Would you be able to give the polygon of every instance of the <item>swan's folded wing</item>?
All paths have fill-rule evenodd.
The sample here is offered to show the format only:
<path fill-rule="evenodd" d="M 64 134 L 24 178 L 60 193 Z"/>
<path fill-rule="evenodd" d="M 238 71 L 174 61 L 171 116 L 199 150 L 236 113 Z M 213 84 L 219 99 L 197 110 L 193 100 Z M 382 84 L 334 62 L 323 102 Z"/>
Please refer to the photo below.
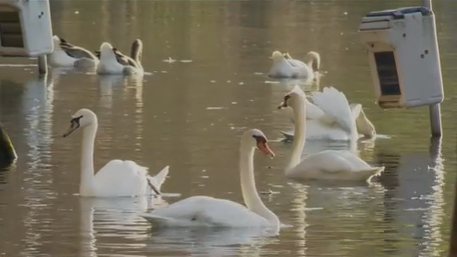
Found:
<path fill-rule="evenodd" d="M 322 92 L 317 92 L 313 93 L 312 97 L 314 104 L 324 112 L 325 112 L 326 116 L 334 120 L 341 128 L 351 134 L 352 129 L 355 124 L 348 102 L 344 94 L 333 87 L 325 87 Z"/>
<path fill-rule="evenodd" d="M 235 227 L 238 226 L 255 226 L 263 219 L 259 216 L 251 212 L 243 205 L 231 201 L 204 196 L 193 196 L 163 208 L 156 209 L 148 214 L 143 215 L 144 219 L 153 220 L 153 224 L 160 226 L 178 227 L 193 226 Z"/>
<path fill-rule="evenodd" d="M 325 114 L 318 106 L 317 106 L 306 99 L 306 119 L 318 119 L 326 115 Z"/>
<path fill-rule="evenodd" d="M 293 168 L 293 170 L 297 169 L 297 171 L 305 172 L 310 171 L 316 171 L 332 173 L 336 173 L 351 170 L 351 166 L 345 159 L 334 152 L 338 152 L 334 150 L 325 150 L 308 156 L 304 158 L 300 164 Z"/>
<path fill-rule="evenodd" d="M 71 45 L 61 45 L 62 50 L 63 50 L 70 56 L 77 59 L 83 58 L 94 59 L 94 55 L 87 50 L 82 48 Z"/>
<path fill-rule="evenodd" d="M 340 151 L 335 151 L 335 154 L 346 160 L 350 165 L 353 171 L 354 170 L 365 170 L 371 168 L 370 165 L 363 160 L 358 156 L 349 151 L 345 151 L 344 150 Z"/>
<path fill-rule="evenodd" d="M 148 173 L 147 168 L 139 165 L 132 161 L 125 161 L 116 159 L 109 162 L 96 173 L 94 177 L 95 181 L 97 187 L 100 192 L 114 192 L 113 187 L 116 187 L 115 192 L 121 195 L 125 195 L 127 191 L 128 192 L 132 192 L 132 187 L 138 189 L 133 191 L 140 192 L 147 189 L 147 181 L 146 177 Z"/>
<path fill-rule="evenodd" d="M 305 63 L 299 60 L 293 59 L 287 59 L 287 61 L 291 66 L 296 67 L 305 67 L 306 65 Z"/>

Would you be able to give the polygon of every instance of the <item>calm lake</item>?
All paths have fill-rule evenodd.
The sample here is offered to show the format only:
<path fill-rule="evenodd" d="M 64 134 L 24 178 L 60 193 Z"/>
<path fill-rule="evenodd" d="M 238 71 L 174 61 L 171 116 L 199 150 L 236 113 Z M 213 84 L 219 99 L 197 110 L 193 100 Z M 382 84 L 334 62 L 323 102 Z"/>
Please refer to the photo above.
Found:
<path fill-rule="evenodd" d="M 366 257 L 387 256 L 445 256 L 448 246 L 456 167 L 457 73 L 455 69 L 457 37 L 455 26 L 457 19 L 457 2 L 440 0 L 434 3 L 446 96 L 441 106 L 444 136 L 440 142 L 430 142 L 428 108 L 384 111 L 376 105 L 367 54 L 357 35 L 357 30 L 362 17 L 370 11 L 420 5 L 420 1 L 55 1 L 51 5 L 54 32 L 71 43 L 94 51 L 106 40 L 127 54 L 133 39 L 140 38 L 144 41 L 143 62 L 147 74 L 139 80 L 114 76 L 106 77 L 69 70 L 50 69 L 48 78 L 38 79 L 36 61 L 25 58 L 1 58 L 0 63 L 0 120 L 10 135 L 19 156 L 16 165 L 0 173 L 0 256 L 212 256 L 278 256 L 287 257 L 310 256 Z M 320 90 L 325 86 L 334 86 L 345 93 L 350 102 L 359 102 L 381 136 L 374 141 L 357 145 L 361 157 L 371 165 L 386 165 L 386 172 L 371 185 L 345 186 L 293 182 L 284 177 L 284 168 L 291 155 L 291 144 L 282 142 L 280 131 L 292 128 L 288 116 L 275 108 L 296 82 L 275 80 L 266 77 L 272 61 L 268 58 L 274 50 L 284 51 L 301 60 L 311 50 L 321 53 L 323 75 L 318 84 L 304 87 L 307 91 Z M 206 195 L 242 202 L 239 179 L 238 154 L 240 135 L 248 128 L 260 128 L 268 137 L 276 157 L 272 160 L 257 154 L 255 164 L 258 191 L 272 190 L 277 193 L 262 196 L 265 203 L 285 225 L 278 236 L 262 236 L 252 231 L 154 230 L 138 213 L 194 195 Z M 81 131 L 62 139 L 73 113 L 82 108 L 91 108 L 99 117 L 99 128 L 94 158 L 96 171 L 111 159 L 129 159 L 148 167 L 152 175 L 170 164 L 170 175 L 162 189 L 167 194 L 157 199 L 87 199 L 78 196 L 80 171 Z M 329 145 L 307 145 L 305 152 L 329 149 Z"/>

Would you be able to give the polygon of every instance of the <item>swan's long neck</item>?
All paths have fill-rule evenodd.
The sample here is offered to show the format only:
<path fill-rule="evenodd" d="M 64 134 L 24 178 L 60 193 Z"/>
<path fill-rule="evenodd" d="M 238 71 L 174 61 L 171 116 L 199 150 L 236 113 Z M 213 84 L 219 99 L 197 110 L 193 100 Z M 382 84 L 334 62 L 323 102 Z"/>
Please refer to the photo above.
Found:
<path fill-rule="evenodd" d="M 83 134 L 82 151 L 81 166 L 80 195 L 85 195 L 89 194 L 93 187 L 94 179 L 94 165 L 93 161 L 94 149 L 94 143 L 98 125 L 97 124 L 93 124 L 83 129 Z"/>
<path fill-rule="evenodd" d="M 306 135 L 306 105 L 304 97 L 300 97 L 296 105 L 291 108 L 293 108 L 295 124 L 294 137 L 292 149 L 292 153 L 290 161 L 286 171 L 296 166 L 301 160 L 301 154 L 303 151 L 305 145 Z"/>
<path fill-rule="evenodd" d="M 131 58 L 135 60 L 138 64 L 141 64 L 142 50 L 143 46 L 141 41 L 135 40 L 132 45 L 131 50 Z"/>
<path fill-rule="evenodd" d="M 241 188 L 244 201 L 248 209 L 257 214 L 263 217 L 272 223 L 272 225 L 279 225 L 279 221 L 276 215 L 265 206 L 260 197 L 257 191 L 255 183 L 254 172 L 254 165 L 253 160 L 254 152 L 255 148 L 246 144 L 242 144 L 240 150 L 240 170 Z"/>

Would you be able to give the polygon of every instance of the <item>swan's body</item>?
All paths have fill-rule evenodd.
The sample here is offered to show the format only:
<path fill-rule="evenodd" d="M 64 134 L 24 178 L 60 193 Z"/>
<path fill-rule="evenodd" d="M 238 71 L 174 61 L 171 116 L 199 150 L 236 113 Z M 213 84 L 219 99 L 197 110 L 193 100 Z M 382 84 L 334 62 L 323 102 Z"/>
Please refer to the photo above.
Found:
<path fill-rule="evenodd" d="M 125 55 L 108 43 L 104 42 L 101 46 L 99 51 L 97 51 L 97 55 L 99 56 L 100 60 L 97 67 L 97 74 L 118 75 L 142 75 L 144 72 L 141 62 L 143 45 L 141 40 L 137 39 L 133 43 L 131 49 L 131 57 Z"/>
<path fill-rule="evenodd" d="M 167 166 L 159 172 L 156 176 L 152 177 L 148 175 L 148 169 L 139 165 L 132 161 L 113 160 L 109 162 L 94 175 L 93 157 L 95 137 L 98 126 L 97 117 L 93 112 L 87 109 L 81 109 L 73 115 L 70 128 L 64 135 L 64 138 L 79 128 L 83 128 L 83 134 L 81 170 L 80 195 L 86 197 L 131 197 L 149 195 L 160 194 L 160 189 L 165 180 L 169 170 L 169 166 Z"/>
<path fill-rule="evenodd" d="M 274 78 L 304 78 L 311 81 L 311 80 L 315 79 L 315 72 L 319 71 L 320 63 L 320 55 L 316 52 L 312 51 L 307 54 L 305 58 L 305 62 L 298 60 L 294 59 L 288 54 L 284 55 L 278 51 L 274 51 L 272 55 L 273 63 L 268 75 Z"/>
<path fill-rule="evenodd" d="M 306 140 L 328 140 L 343 141 L 356 140 L 361 136 L 368 138 L 372 138 L 376 136 L 376 131 L 374 126 L 366 116 L 362 108 L 362 104 L 349 104 L 344 94 L 333 87 L 325 87 L 322 92 L 315 92 L 312 97 L 314 104 L 305 99 L 306 103 Z M 294 132 L 285 132 L 280 132 L 288 139 L 294 139 Z M 349 107 L 350 112 L 347 111 Z"/>
<path fill-rule="evenodd" d="M 301 154 L 304 148 L 305 142 L 306 120 L 306 103 L 305 94 L 297 85 L 290 93 L 286 95 L 284 101 L 279 107 L 280 108 L 289 106 L 293 109 L 295 118 L 295 129 L 296 133 L 293 145 L 293 151 L 290 162 L 286 170 L 286 176 L 295 179 L 311 179 L 334 180 L 359 181 L 364 180 L 369 181 L 373 176 L 377 176 L 384 170 L 384 166 L 380 167 L 372 167 L 356 155 L 346 150 L 339 151 L 335 150 L 327 150 L 309 155 L 301 161 Z M 348 115 L 351 113 L 349 106 L 339 111 Z M 354 124 L 345 124 L 346 127 L 355 126 Z M 350 122 L 355 123 L 355 119 Z"/>
<path fill-rule="evenodd" d="M 92 53 L 88 50 L 78 46 L 73 45 L 69 43 L 64 39 L 57 37 L 59 36 L 53 35 L 54 50 L 49 56 L 49 60 L 50 64 L 54 67 L 66 67 L 89 68 L 95 68 L 98 63 L 98 58 Z"/>
<path fill-rule="evenodd" d="M 241 143 L 240 152 L 240 173 L 242 193 L 246 206 L 237 203 L 232 201 L 205 196 L 194 196 L 177 202 L 164 208 L 156 209 L 149 213 L 142 216 L 156 226 L 179 227 L 186 227 L 190 226 L 199 227 L 203 226 L 212 227 L 272 227 L 279 229 L 280 224 L 278 217 L 265 206 L 261 200 L 255 186 L 253 170 L 253 158 L 255 147 L 259 148 L 262 152 L 270 156 L 274 156 L 273 152 L 268 147 L 266 138 L 260 130 L 253 129 L 244 133 Z"/>

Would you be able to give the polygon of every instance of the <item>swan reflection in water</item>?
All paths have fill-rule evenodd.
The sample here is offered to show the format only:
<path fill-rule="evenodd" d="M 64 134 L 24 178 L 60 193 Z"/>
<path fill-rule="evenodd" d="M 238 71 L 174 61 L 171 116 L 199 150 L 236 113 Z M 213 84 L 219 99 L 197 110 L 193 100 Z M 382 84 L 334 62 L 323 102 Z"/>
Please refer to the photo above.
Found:
<path fill-rule="evenodd" d="M 196 255 L 209 256 L 262 256 L 262 250 L 263 246 L 276 242 L 278 233 L 264 228 L 218 228 L 204 227 L 197 228 L 169 228 L 151 229 L 151 236 L 148 245 L 148 252 L 165 254 L 166 253 L 175 253 Z"/>
<path fill-rule="evenodd" d="M 121 238 L 124 240 L 134 240 L 134 242 L 124 241 L 125 244 L 117 244 L 117 247 L 128 250 L 132 250 L 132 248 L 138 248 L 143 249 L 145 244 L 138 244 L 137 240 L 143 240 L 148 237 L 147 231 L 150 227 L 149 223 L 137 214 L 144 213 L 149 208 L 159 208 L 167 204 L 161 197 L 140 197 L 132 198 L 126 197 L 124 198 L 80 198 L 81 221 L 80 226 L 82 256 L 97 256 L 100 250 L 103 251 L 103 238 L 109 237 L 114 238 Z M 106 247 L 112 249 L 113 245 L 107 244 Z"/>

